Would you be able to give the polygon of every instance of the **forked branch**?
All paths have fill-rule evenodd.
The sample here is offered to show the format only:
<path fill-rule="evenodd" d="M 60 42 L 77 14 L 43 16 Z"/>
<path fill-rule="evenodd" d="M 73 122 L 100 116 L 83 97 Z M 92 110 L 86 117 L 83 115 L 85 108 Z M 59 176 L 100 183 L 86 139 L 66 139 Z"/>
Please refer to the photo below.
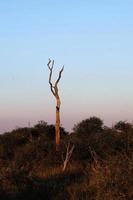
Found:
<path fill-rule="evenodd" d="M 51 59 L 49 59 L 49 61 L 47 65 L 50 71 L 49 78 L 49 82 L 51 91 L 55 97 L 58 96 L 58 87 L 57 87 L 59 82 L 61 78 L 62 73 L 64 69 L 64 65 L 62 68 L 59 72 L 59 75 L 53 87 L 52 80 L 51 81 L 52 77 L 52 76 L 54 64 L 54 59 L 52 62 Z"/>

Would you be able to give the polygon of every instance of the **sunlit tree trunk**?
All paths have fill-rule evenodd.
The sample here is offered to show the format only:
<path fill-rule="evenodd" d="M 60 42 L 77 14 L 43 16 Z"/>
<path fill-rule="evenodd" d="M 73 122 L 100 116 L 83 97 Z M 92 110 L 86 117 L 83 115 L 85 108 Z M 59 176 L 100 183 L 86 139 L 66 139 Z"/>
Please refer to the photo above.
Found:
<path fill-rule="evenodd" d="M 56 99 L 57 103 L 56 108 L 56 124 L 55 128 L 56 134 L 56 143 L 57 149 L 59 147 L 60 143 L 60 103 L 61 105 L 60 99 L 58 96 Z"/>
<path fill-rule="evenodd" d="M 52 93 L 55 97 L 56 101 L 56 117 L 55 132 L 55 136 L 56 146 L 56 150 L 60 149 L 59 148 L 60 142 L 60 107 L 61 103 L 58 90 L 58 84 L 61 78 L 61 75 L 64 69 L 64 65 L 62 68 L 59 72 L 59 74 L 58 78 L 53 86 L 51 79 L 52 77 L 53 68 L 54 64 L 54 60 L 51 62 L 50 58 L 49 61 L 47 65 L 50 71 L 49 77 L 49 81 L 50 87 Z"/>

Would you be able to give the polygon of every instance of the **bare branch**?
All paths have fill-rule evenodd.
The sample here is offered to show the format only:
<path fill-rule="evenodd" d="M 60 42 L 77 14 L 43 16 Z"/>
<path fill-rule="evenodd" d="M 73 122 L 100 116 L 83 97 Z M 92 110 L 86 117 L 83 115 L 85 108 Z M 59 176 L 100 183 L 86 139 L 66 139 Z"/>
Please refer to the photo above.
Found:
<path fill-rule="evenodd" d="M 67 149 L 66 148 L 66 153 L 65 158 L 61 158 L 63 159 L 63 169 L 61 170 L 65 171 L 67 165 L 72 155 L 73 151 L 75 147 L 74 145 L 70 146 L 70 141 L 66 147 Z"/>
<path fill-rule="evenodd" d="M 51 59 L 49 59 L 49 61 L 47 65 L 49 69 L 51 69 L 50 65 L 51 61 Z"/>
<path fill-rule="evenodd" d="M 47 65 L 50 70 L 53 69 L 54 64 L 54 60 L 53 59 L 52 64 L 51 64 L 51 60 L 50 58 L 49 61 Z M 50 67 L 50 63 L 51 65 Z"/>
<path fill-rule="evenodd" d="M 51 80 L 52 76 L 53 68 L 54 64 L 54 60 L 52 61 L 52 65 L 51 63 L 51 60 L 50 58 L 49 61 L 47 65 L 50 71 L 49 78 L 49 82 L 51 91 L 55 97 L 55 95 L 56 95 L 54 90 L 53 89 L 54 87 Z M 51 65 L 50 67 L 50 63 Z"/>
<path fill-rule="evenodd" d="M 97 162 L 98 158 L 97 154 L 96 154 L 95 150 L 91 150 L 93 149 L 89 146 L 89 151 L 94 161 Z"/>
<path fill-rule="evenodd" d="M 57 80 L 55 84 L 55 88 L 57 88 L 57 86 L 59 82 L 59 81 L 61 78 L 62 73 L 64 69 L 64 66 L 63 66 L 59 73 L 58 79 Z"/>

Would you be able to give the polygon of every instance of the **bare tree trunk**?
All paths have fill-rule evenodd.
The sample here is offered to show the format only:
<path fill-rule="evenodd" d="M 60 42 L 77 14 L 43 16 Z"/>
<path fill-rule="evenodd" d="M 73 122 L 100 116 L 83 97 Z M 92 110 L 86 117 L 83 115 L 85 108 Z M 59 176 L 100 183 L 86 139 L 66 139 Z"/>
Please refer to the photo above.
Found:
<path fill-rule="evenodd" d="M 58 91 L 58 84 L 61 78 L 62 73 L 64 69 L 64 65 L 62 68 L 59 72 L 59 74 L 58 78 L 53 86 L 51 79 L 52 77 L 53 68 L 54 64 L 54 59 L 51 64 L 51 62 L 50 58 L 49 61 L 47 65 L 50 71 L 49 77 L 49 81 L 50 87 L 52 93 L 56 99 L 56 117 L 55 132 L 56 148 L 56 150 L 59 150 L 60 140 L 60 107 L 61 103 Z"/>
<path fill-rule="evenodd" d="M 55 127 L 56 135 L 56 150 L 60 149 L 59 148 L 60 142 L 60 103 L 61 105 L 60 99 L 58 96 L 56 99 L 57 103 L 56 108 L 56 123 Z"/>

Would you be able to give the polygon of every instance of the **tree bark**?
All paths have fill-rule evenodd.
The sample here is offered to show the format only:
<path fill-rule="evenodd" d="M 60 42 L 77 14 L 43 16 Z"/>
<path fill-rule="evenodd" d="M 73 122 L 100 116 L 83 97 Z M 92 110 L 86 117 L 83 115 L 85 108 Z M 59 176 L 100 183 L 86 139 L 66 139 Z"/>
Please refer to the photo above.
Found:
<path fill-rule="evenodd" d="M 61 106 L 60 98 L 58 97 L 56 97 L 56 104 L 57 102 L 56 107 L 56 123 L 55 128 L 56 136 L 55 134 L 56 140 L 56 150 L 60 149 L 59 148 L 60 142 L 60 104 Z"/>

